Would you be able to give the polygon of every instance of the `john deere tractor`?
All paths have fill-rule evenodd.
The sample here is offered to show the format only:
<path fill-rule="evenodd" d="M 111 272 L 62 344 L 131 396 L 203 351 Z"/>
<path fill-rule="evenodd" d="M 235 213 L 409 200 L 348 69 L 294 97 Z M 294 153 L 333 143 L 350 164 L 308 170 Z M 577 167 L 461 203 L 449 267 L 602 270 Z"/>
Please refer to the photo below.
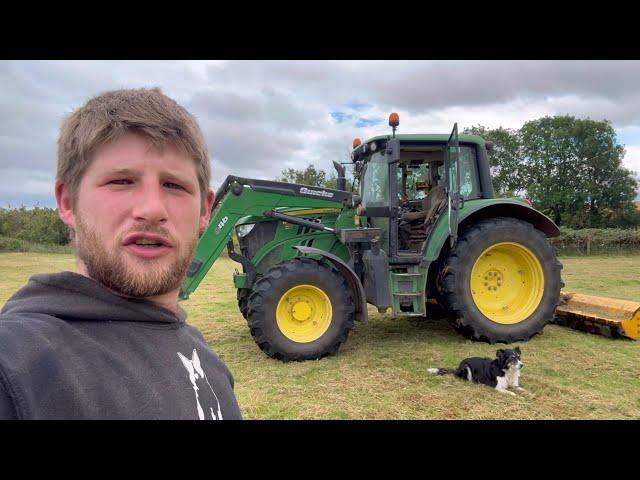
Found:
<path fill-rule="evenodd" d="M 556 224 L 521 198 L 495 198 L 486 151 L 492 147 L 479 136 L 458 134 L 456 123 L 450 135 L 432 134 L 395 135 L 399 122 L 397 114 L 389 116 L 393 134 L 374 137 L 364 142 L 355 139 L 351 157 L 354 169 L 354 192 L 345 191 L 345 167 L 334 162 L 339 174 L 337 189 L 228 176 L 217 192 L 211 223 L 200 239 L 180 295 L 184 300 L 195 290 L 223 250 L 243 268 L 233 276 L 240 311 L 246 319 L 255 342 L 267 355 L 284 361 L 316 359 L 336 352 L 357 321 L 368 321 L 367 303 L 376 306 L 379 312 L 391 311 L 394 318 L 446 316 L 453 327 L 466 337 L 491 343 L 525 341 L 544 329 L 560 299 L 561 267 L 547 238 L 560 234 Z M 235 228 L 240 250 L 235 249 L 232 236 Z"/>

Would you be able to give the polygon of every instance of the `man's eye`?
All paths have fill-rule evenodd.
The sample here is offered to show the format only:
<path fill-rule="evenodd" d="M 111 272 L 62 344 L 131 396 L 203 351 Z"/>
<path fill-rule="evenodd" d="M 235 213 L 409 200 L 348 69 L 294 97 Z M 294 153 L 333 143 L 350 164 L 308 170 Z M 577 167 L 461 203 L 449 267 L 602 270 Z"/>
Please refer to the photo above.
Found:
<path fill-rule="evenodd" d="M 111 184 L 123 185 L 130 184 L 131 182 L 130 180 L 126 179 L 118 179 L 107 182 Z"/>
<path fill-rule="evenodd" d="M 182 186 L 171 182 L 165 182 L 165 184 L 164 185 L 171 189 L 184 189 Z"/>

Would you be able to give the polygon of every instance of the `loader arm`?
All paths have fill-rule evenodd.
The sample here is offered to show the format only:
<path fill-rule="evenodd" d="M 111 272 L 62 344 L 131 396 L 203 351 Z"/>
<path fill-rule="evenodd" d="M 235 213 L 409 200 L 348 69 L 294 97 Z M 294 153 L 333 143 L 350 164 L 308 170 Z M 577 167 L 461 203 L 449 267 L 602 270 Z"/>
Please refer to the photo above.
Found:
<path fill-rule="evenodd" d="M 225 180 L 217 192 L 209 225 L 200 238 L 180 292 L 180 299 L 187 299 L 196 289 L 206 275 L 230 240 L 234 227 L 240 218 L 250 215 L 259 217 L 264 216 L 264 212 L 280 208 L 298 207 L 303 208 L 340 208 L 345 200 L 350 199 L 351 193 L 343 191 L 310 186 L 229 176 Z"/>

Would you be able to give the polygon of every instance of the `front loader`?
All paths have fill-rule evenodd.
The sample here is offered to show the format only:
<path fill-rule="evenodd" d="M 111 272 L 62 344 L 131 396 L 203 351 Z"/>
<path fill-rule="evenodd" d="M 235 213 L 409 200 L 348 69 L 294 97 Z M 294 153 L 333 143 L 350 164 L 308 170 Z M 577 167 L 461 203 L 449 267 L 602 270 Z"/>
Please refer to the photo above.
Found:
<path fill-rule="evenodd" d="M 553 221 L 520 198 L 495 198 L 487 154 L 492 145 L 475 135 L 458 135 L 456 123 L 450 135 L 396 135 L 399 117 L 392 113 L 389 123 L 393 135 L 378 136 L 363 142 L 354 139 L 352 158 L 356 190 L 345 192 L 344 167 L 334 162 L 339 173 L 338 189 L 334 189 L 228 176 L 217 192 L 210 224 L 200 239 L 179 296 L 184 300 L 195 290 L 226 246 L 230 258 L 243 267 L 233 275 L 239 307 L 257 344 L 267 355 L 284 361 L 316 359 L 336 352 L 356 321 L 368 321 L 367 304 L 375 305 L 380 313 L 390 310 L 394 317 L 446 316 L 453 327 L 465 337 L 492 343 L 524 341 L 541 332 L 554 315 L 561 298 L 561 266 L 547 238 L 560 234 Z M 235 229 L 240 251 L 235 251 L 232 236 Z"/>

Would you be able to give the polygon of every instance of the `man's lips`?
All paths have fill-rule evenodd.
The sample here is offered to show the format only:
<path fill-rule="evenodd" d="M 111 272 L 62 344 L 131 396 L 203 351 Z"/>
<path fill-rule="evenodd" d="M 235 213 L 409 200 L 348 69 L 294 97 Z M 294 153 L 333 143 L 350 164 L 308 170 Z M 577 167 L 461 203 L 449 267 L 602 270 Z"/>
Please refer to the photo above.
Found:
<path fill-rule="evenodd" d="M 144 246 L 133 243 L 124 246 L 125 250 L 134 255 L 141 258 L 150 259 L 158 258 L 163 256 L 171 252 L 171 247 L 163 246 Z"/>
<path fill-rule="evenodd" d="M 162 236 L 148 233 L 135 233 L 127 236 L 123 242 L 123 245 L 128 252 L 140 258 L 149 259 L 159 258 L 169 253 L 172 248 L 172 244 Z M 142 240 L 156 244 L 154 245 L 142 245 L 135 243 Z"/>
<path fill-rule="evenodd" d="M 148 242 L 152 242 L 161 246 L 171 248 L 172 246 L 170 242 L 162 236 L 148 233 L 134 233 L 136 234 L 131 234 L 126 237 L 123 242 L 123 245 L 127 246 L 130 245 L 136 245 L 137 242 L 143 240 Z"/>

